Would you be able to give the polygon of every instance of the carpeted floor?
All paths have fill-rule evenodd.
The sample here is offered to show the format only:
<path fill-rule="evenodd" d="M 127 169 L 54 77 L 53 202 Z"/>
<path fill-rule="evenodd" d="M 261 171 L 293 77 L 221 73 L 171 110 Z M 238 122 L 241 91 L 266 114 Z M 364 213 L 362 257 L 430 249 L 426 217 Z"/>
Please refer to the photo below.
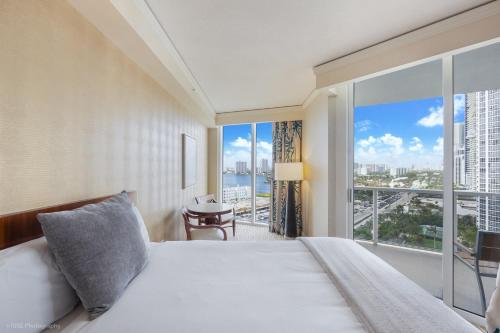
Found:
<path fill-rule="evenodd" d="M 252 225 L 241 223 L 237 223 L 236 228 L 236 235 L 233 239 L 231 227 L 227 229 L 228 233 L 228 240 L 235 241 L 253 241 L 253 240 L 257 241 L 280 240 L 284 240 L 284 237 L 280 235 L 273 233 L 269 233 L 268 226 Z"/>

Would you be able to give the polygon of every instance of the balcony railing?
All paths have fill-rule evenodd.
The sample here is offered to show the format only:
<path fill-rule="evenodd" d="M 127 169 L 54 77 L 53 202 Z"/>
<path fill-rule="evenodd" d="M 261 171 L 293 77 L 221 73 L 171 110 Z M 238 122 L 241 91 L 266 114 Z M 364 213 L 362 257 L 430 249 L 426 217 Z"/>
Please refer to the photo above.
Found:
<path fill-rule="evenodd" d="M 422 245 L 418 244 L 417 239 L 425 240 L 429 237 L 434 236 L 433 244 L 436 245 L 437 237 L 440 245 L 442 238 L 442 201 L 443 191 L 439 190 L 377 187 L 354 187 L 354 222 L 355 238 L 369 240 L 376 244 L 380 241 L 391 244 L 407 247 L 424 249 L 439 250 L 436 246 L 429 248 L 425 246 L 425 241 Z M 429 220 L 429 224 L 418 224 L 414 220 L 423 214 L 432 217 L 433 222 Z M 380 233 L 380 215 L 385 216 L 386 227 L 383 234 Z M 371 239 L 366 231 L 366 226 L 371 224 Z M 357 237 L 356 230 L 360 230 L 364 228 L 365 233 L 357 233 L 366 237 Z M 405 219 L 407 223 L 398 225 L 398 219 Z M 391 225 L 396 229 L 391 231 Z M 399 231 L 399 235 L 395 236 Z"/>
<path fill-rule="evenodd" d="M 441 255 L 443 224 L 443 190 L 373 187 L 359 186 L 354 188 L 354 239 L 370 241 L 363 243 L 437 297 L 441 297 L 442 286 L 441 271 Z M 484 206 L 497 204 L 500 209 L 500 193 L 454 190 L 454 276 L 454 306 L 481 315 L 481 305 L 477 283 L 474 271 L 474 255 L 477 230 L 500 231 L 496 229 L 499 225 L 485 223 Z M 479 262 L 481 271 L 487 273 L 483 280 L 485 287 L 487 303 L 495 287 L 495 279 L 498 265 L 490 262 Z M 398 246 L 382 247 L 374 247 L 370 244 L 383 243 Z M 426 251 L 408 251 L 403 248 L 417 249 Z M 489 220 L 493 220 L 491 215 L 500 216 L 492 210 Z"/>

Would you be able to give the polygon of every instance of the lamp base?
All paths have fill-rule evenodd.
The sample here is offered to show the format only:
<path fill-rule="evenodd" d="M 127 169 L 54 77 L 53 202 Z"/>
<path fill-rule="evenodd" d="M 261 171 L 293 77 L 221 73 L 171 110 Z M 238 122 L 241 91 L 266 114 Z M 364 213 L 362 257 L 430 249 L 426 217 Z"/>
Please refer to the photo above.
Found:
<path fill-rule="evenodd" d="M 297 220 L 295 202 L 295 181 L 288 181 L 288 186 L 287 203 L 286 210 L 285 233 L 286 238 L 297 238 Z"/>

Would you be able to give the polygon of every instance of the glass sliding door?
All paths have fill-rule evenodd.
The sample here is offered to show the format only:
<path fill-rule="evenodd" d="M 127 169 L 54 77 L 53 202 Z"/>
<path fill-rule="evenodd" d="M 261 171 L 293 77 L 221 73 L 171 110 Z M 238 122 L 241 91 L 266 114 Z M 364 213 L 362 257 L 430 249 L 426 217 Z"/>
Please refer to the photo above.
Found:
<path fill-rule="evenodd" d="M 234 205 L 238 222 L 268 223 L 270 217 L 271 181 L 273 173 L 272 152 L 272 123 L 255 123 L 253 124 L 232 125 L 222 126 L 222 201 Z"/>
<path fill-rule="evenodd" d="M 454 306 L 479 315 L 484 315 L 483 298 L 475 273 L 476 267 L 474 256 L 478 231 L 500 232 L 500 43 L 491 45 L 453 56 L 454 98 L 454 140 L 453 144 L 454 166 L 455 211 L 454 244 Z M 498 264 L 493 262 L 479 261 L 478 269 L 487 276 L 481 277 L 484 293 L 484 299 L 486 306 L 495 287 L 495 275 L 498 270 Z"/>
<path fill-rule="evenodd" d="M 354 84 L 353 145 L 353 237 L 382 257 L 437 297 L 442 297 L 443 289 L 442 262 L 443 218 L 443 124 L 442 63 L 438 60 L 363 81 Z M 370 246 L 377 243 L 391 245 L 390 250 L 378 250 Z"/>
<path fill-rule="evenodd" d="M 240 125 L 234 125 L 224 126 L 222 130 L 222 152 L 222 202 L 234 205 L 238 221 L 253 222 L 253 205 L 252 190 L 253 186 L 252 145 L 253 140 L 252 135 L 252 124 L 244 124 Z"/>
<path fill-rule="evenodd" d="M 353 238 L 380 256 L 437 297 L 442 297 L 447 304 L 478 322 L 490 300 L 499 266 L 498 261 L 478 254 L 482 236 L 491 238 L 484 253 L 490 255 L 500 248 L 500 221 L 500 43 L 496 41 L 484 46 L 444 56 L 440 59 L 354 83 L 350 88 L 349 120 L 353 134 L 348 139 L 352 149 L 348 154 L 351 164 L 349 172 L 352 176 L 351 225 Z M 390 245 L 376 247 L 372 244 Z"/>
<path fill-rule="evenodd" d="M 272 185 L 273 170 L 272 155 L 272 123 L 256 123 L 256 160 L 255 191 L 256 195 L 255 202 L 255 222 L 260 223 L 269 223 L 270 213 L 270 205 Z"/>

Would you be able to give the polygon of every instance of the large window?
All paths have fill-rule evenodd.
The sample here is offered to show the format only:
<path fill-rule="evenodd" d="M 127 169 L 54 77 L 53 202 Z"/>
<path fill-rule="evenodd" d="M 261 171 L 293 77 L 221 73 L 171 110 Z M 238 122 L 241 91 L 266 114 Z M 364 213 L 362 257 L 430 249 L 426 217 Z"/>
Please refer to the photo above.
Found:
<path fill-rule="evenodd" d="M 454 100 L 455 104 L 453 152 L 454 164 L 455 234 L 454 259 L 454 306 L 483 316 L 481 297 L 475 274 L 474 252 L 476 247 L 477 230 L 500 232 L 500 69 L 500 43 L 454 56 Z M 493 277 L 482 277 L 486 306 L 495 287 L 494 276 L 498 269 L 498 264 L 487 262 L 479 262 L 480 271 Z"/>
<path fill-rule="evenodd" d="M 440 82 L 441 67 L 440 60 L 430 63 L 357 83 L 355 87 L 354 134 L 354 159 L 353 178 L 354 190 L 354 238 L 358 239 L 441 252 L 442 246 L 443 210 L 443 200 L 441 190 L 443 186 L 443 130 L 442 125 L 443 101 Z M 430 80 L 433 84 L 425 85 L 425 81 Z"/>
<path fill-rule="evenodd" d="M 237 220 L 245 222 L 268 223 L 270 214 L 271 181 L 273 164 L 272 163 L 272 123 L 260 123 L 256 124 L 229 125 L 222 128 L 222 149 L 223 153 L 222 184 L 222 200 L 235 206 Z"/>
<path fill-rule="evenodd" d="M 436 296 L 442 298 L 450 306 L 482 316 L 494 289 L 498 262 L 476 261 L 479 231 L 500 232 L 500 42 L 405 69 L 354 83 L 350 115 L 352 123 L 352 151 L 350 155 L 353 192 L 350 202 L 352 213 L 350 221 L 353 238 L 370 248 Z M 371 244 L 386 244 L 392 246 L 379 248 Z M 478 269 L 483 275 L 479 281 L 475 273 Z M 481 284 L 484 291 L 484 301 L 481 294 Z"/>

